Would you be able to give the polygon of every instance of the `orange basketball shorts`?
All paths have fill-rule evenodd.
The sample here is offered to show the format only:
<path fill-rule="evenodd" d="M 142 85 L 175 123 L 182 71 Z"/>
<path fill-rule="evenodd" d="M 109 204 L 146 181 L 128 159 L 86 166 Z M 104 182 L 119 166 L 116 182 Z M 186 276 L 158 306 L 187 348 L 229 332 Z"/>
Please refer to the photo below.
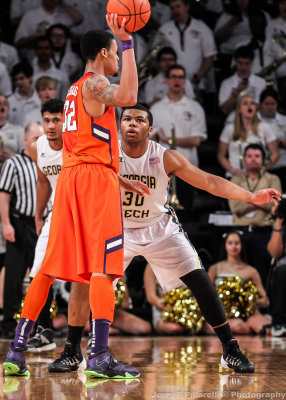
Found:
<path fill-rule="evenodd" d="M 59 176 L 57 184 L 53 209 L 48 243 L 46 253 L 41 267 L 40 272 L 63 280 L 83 283 L 87 283 L 93 273 L 100 273 L 111 274 L 117 277 L 123 276 L 123 225 L 119 182 L 116 174 L 112 169 L 101 164 L 81 164 L 68 168 L 63 168 Z"/>

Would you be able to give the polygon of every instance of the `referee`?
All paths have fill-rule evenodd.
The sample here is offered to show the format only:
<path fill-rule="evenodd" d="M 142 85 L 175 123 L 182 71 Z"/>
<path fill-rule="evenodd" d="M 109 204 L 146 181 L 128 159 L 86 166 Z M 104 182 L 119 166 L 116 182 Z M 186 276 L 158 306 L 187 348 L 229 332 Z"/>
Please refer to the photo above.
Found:
<path fill-rule="evenodd" d="M 13 156 L 5 161 L 0 176 L 0 212 L 2 223 L 3 235 L 7 242 L 7 246 L 5 260 L 4 264 L 6 268 L 5 276 L 2 333 L 2 338 L 13 338 L 15 333 L 16 321 L 13 316 L 20 308 L 22 297 L 22 283 L 28 268 L 32 266 L 37 238 L 34 219 L 36 206 L 36 190 L 37 174 L 36 165 L 30 157 L 31 148 L 31 144 L 37 140 L 44 132 L 42 126 L 37 123 L 31 123 L 26 126 L 24 139 L 25 147 L 22 152 Z"/>

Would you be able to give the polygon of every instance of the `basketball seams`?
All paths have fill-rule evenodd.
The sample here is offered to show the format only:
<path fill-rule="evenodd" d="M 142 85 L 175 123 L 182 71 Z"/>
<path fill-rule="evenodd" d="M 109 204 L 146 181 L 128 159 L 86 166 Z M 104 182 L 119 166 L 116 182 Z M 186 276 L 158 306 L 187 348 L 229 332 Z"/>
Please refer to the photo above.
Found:
<path fill-rule="evenodd" d="M 119 19 L 118 23 L 120 25 L 123 18 L 125 17 L 126 19 L 125 27 L 127 32 L 135 32 L 142 28 L 146 25 L 150 17 L 151 12 L 151 8 L 148 0 L 108 0 L 107 9 L 107 14 L 110 16 L 111 13 L 118 15 Z M 147 11 L 146 8 L 150 8 Z"/>

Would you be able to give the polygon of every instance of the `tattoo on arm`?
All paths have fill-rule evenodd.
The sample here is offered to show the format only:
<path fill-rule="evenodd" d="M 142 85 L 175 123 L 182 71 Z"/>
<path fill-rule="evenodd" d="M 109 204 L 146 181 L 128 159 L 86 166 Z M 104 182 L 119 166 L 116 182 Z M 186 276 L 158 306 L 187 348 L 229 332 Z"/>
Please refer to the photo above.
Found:
<path fill-rule="evenodd" d="M 114 95 L 115 93 L 118 89 L 118 85 L 112 84 L 108 81 L 108 79 L 101 75 L 95 75 L 86 80 L 86 86 L 89 93 L 92 97 L 106 105 L 111 106 L 115 106 L 115 102 Z"/>

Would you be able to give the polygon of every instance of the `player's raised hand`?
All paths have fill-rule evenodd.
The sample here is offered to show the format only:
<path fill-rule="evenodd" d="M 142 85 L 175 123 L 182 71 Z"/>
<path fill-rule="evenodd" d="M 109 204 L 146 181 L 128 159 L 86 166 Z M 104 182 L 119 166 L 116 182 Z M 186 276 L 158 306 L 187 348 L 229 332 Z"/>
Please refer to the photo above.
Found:
<path fill-rule="evenodd" d="M 118 24 L 118 18 L 117 14 L 110 14 L 110 18 L 107 14 L 106 16 L 106 20 L 109 27 L 117 38 L 122 41 L 125 40 L 131 40 L 132 38 L 132 36 L 125 30 L 126 18 L 123 18 L 121 25 L 120 27 Z"/>
<path fill-rule="evenodd" d="M 151 195 L 151 193 L 147 185 L 137 180 L 131 180 L 118 176 L 119 178 L 120 186 L 126 190 L 127 191 L 135 192 L 136 193 L 144 197 L 147 193 L 147 195 Z"/>
<path fill-rule="evenodd" d="M 252 195 L 251 202 L 255 204 L 265 204 L 270 202 L 274 204 L 274 205 L 278 205 L 280 200 L 281 200 L 281 192 L 280 194 L 277 190 L 270 188 L 269 189 L 265 189 L 259 190 L 253 193 Z"/>

